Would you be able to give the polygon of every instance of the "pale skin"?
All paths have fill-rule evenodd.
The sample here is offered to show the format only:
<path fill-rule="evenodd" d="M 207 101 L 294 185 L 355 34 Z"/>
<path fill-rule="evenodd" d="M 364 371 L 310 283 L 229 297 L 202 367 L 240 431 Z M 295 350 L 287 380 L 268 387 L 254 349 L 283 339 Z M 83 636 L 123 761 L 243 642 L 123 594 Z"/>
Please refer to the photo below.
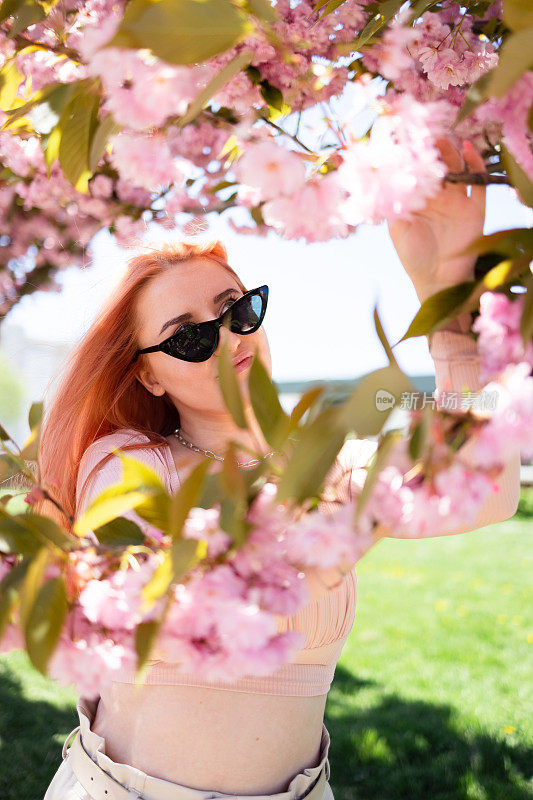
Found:
<path fill-rule="evenodd" d="M 326 695 L 307 697 L 252 694 L 190 686 L 137 686 L 115 683 L 99 707 L 93 729 L 106 738 L 106 751 L 113 760 L 131 764 L 147 773 L 195 788 L 240 794 L 267 794 L 285 791 L 294 774 L 318 762 Z M 238 429 L 225 407 L 217 378 L 217 359 L 222 341 L 228 342 L 231 358 L 248 351 L 257 352 L 270 375 L 273 369 L 264 325 L 255 333 L 245 337 L 221 328 L 219 348 L 210 360 L 198 364 L 181 361 L 161 352 L 149 354 L 137 377 L 156 396 L 167 392 L 180 414 L 183 436 L 200 447 L 222 454 L 230 438 L 265 454 L 270 450 L 253 415 L 247 392 L 248 370 L 238 373 L 251 431 Z M 455 257 L 455 253 L 482 233 L 485 208 L 485 188 L 475 186 L 470 197 L 462 185 L 447 185 L 410 222 L 397 222 L 389 227 L 394 245 L 421 301 L 437 290 L 472 277 L 474 258 Z M 219 265 L 205 258 L 196 258 L 153 279 L 139 299 L 137 313 L 139 347 L 144 348 L 166 339 L 175 328 L 159 331 L 168 319 L 191 310 L 196 322 L 218 317 L 229 301 L 214 305 L 213 298 L 225 289 L 234 288 L 234 298 L 242 294 L 232 276 Z M 484 169 L 480 157 L 467 147 L 462 155 L 447 142 L 441 144 L 442 156 L 453 172 Z M 172 436 L 168 440 L 180 477 L 205 457 L 186 449 Z M 307 571 L 314 599 L 338 581 L 337 570 Z M 329 663 L 332 651 L 327 647 L 301 653 L 300 662 Z M 237 453 L 241 462 L 251 457 L 244 451 Z"/>

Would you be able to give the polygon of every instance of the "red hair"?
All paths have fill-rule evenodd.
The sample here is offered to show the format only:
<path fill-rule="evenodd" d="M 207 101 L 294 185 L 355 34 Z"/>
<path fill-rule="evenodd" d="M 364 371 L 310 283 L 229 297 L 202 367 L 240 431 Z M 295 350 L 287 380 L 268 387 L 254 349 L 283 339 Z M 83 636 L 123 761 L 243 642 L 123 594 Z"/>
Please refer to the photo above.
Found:
<path fill-rule="evenodd" d="M 179 427 L 179 412 L 166 394 L 157 397 L 147 390 L 135 376 L 146 356 L 142 355 L 132 363 L 138 345 L 134 310 L 139 293 L 154 277 L 170 268 L 196 257 L 205 257 L 217 262 L 230 273 L 244 293 L 247 289 L 228 263 L 226 247 L 219 239 L 202 242 L 166 244 L 136 256 L 128 262 L 125 274 L 87 332 L 69 356 L 68 368 L 62 377 L 50 405 L 44 411 L 38 456 L 38 481 L 71 517 L 75 516 L 77 475 L 81 458 L 86 449 L 98 438 L 122 428 L 132 428 L 147 436 L 150 441 L 140 445 L 135 443 L 124 448 L 155 448 L 167 443 L 164 437 Z M 34 504 L 33 509 L 54 519 L 64 527 L 68 527 L 67 520 L 51 501 L 43 500 Z M 111 456 L 106 456 L 95 468 L 99 467 Z"/>

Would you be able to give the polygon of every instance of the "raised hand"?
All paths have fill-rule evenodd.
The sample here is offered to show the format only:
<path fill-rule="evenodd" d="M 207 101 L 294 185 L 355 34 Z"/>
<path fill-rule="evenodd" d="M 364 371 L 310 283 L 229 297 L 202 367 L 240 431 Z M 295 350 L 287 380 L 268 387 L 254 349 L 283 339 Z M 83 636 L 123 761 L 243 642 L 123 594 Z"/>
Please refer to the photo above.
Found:
<path fill-rule="evenodd" d="M 431 295 L 445 288 L 473 278 L 475 256 L 456 255 L 483 233 L 486 199 L 486 186 L 472 185 L 468 197 L 466 184 L 443 182 L 443 187 L 435 197 L 431 198 L 423 209 L 412 214 L 410 220 L 399 220 L 389 224 L 390 235 L 401 262 L 412 281 L 421 303 Z M 450 172 L 485 172 L 484 161 L 469 142 L 464 142 L 462 154 L 447 140 L 439 140 L 437 144 L 443 160 Z"/>

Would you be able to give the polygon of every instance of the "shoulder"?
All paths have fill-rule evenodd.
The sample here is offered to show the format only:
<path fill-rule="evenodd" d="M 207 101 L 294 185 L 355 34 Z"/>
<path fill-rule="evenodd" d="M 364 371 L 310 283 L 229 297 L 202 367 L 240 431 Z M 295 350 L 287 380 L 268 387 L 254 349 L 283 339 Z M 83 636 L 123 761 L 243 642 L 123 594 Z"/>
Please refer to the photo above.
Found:
<path fill-rule="evenodd" d="M 141 446 L 150 442 L 149 437 L 132 428 L 122 428 L 98 438 L 87 447 L 80 460 L 78 470 L 76 492 L 77 501 L 81 502 L 81 494 L 88 490 L 91 495 L 105 486 L 117 482 L 122 476 L 122 463 L 119 457 L 114 451 L 118 450 L 127 445 L 126 453 L 136 458 L 154 469 L 162 477 L 168 489 L 170 483 L 167 461 L 161 447 L 151 447 Z M 131 447 L 138 444 L 140 447 Z"/>
<path fill-rule="evenodd" d="M 87 447 L 80 460 L 78 475 L 85 474 L 107 456 L 114 453 L 114 451 L 127 445 L 136 444 L 143 444 L 149 441 L 148 437 L 133 429 L 127 428 L 123 428 L 98 438 Z M 113 457 L 119 462 L 118 456 Z M 108 459 L 107 463 L 112 459 Z"/>

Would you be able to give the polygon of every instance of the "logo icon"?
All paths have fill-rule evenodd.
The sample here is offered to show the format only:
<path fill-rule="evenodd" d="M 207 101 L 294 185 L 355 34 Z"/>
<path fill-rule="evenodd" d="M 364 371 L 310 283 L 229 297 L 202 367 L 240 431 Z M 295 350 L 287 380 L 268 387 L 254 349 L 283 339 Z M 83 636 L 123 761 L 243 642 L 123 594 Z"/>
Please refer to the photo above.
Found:
<path fill-rule="evenodd" d="M 376 392 L 375 399 L 375 405 L 377 410 L 381 411 L 385 411 L 390 409 L 394 407 L 396 401 L 394 395 L 383 389 L 381 389 Z"/>

